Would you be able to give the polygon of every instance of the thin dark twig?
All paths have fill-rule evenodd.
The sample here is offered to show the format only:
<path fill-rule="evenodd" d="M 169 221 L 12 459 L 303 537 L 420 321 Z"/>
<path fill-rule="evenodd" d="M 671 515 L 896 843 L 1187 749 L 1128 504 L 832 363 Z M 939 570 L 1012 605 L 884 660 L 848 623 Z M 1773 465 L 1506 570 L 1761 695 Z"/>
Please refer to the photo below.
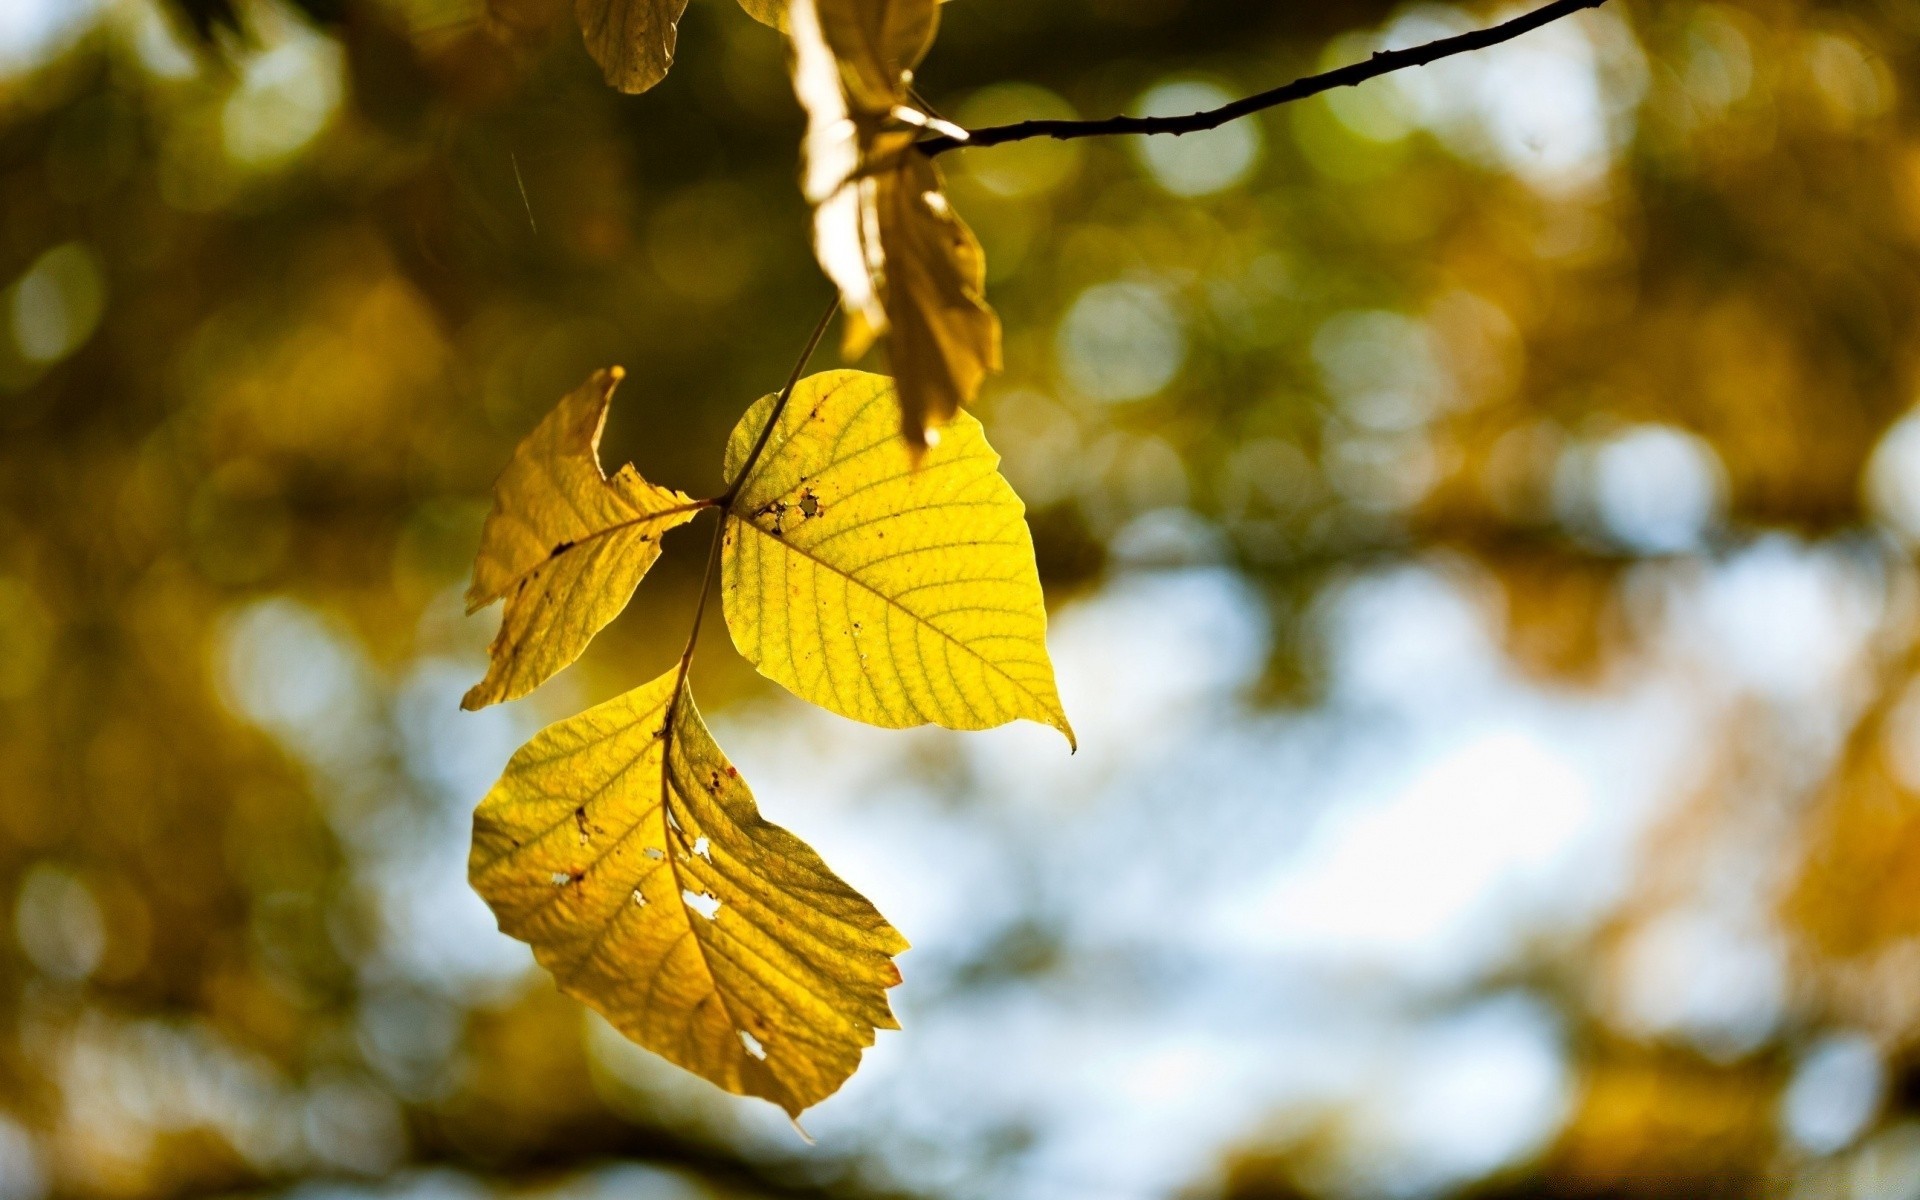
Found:
<path fill-rule="evenodd" d="M 723 494 L 715 499 L 715 505 L 727 510 L 747 483 L 773 433 L 796 386 L 840 306 L 841 301 L 838 292 L 821 317 L 771 409 L 768 418 L 738 475 Z"/>
<path fill-rule="evenodd" d="M 679 661 L 674 687 L 669 696 L 661 733 L 663 758 L 662 811 L 665 811 L 667 769 L 679 702 L 684 692 L 717 571 L 726 529 L 726 512 L 755 467 L 793 392 L 839 307 L 838 293 L 815 327 L 771 410 L 768 419 L 734 483 L 719 497 L 697 503 L 689 507 L 722 509 L 722 514 L 716 525 L 688 639 Z"/>
<path fill-rule="evenodd" d="M 958 148 L 990 146 L 1043 137 L 1065 140 L 1114 135 L 1184 134 L 1211 130 L 1239 118 L 1341 87 L 1352 86 L 1399 70 L 1425 65 L 1450 56 L 1498 45 L 1577 12 L 1601 7 L 1608 0 L 1556 0 L 1538 9 L 1498 25 L 1404 49 L 1376 52 L 1369 59 L 1324 73 L 1303 78 L 1211 110 L 1178 116 L 1154 117 L 1119 116 L 1094 120 L 1035 120 L 971 130 L 965 140 L 941 134 L 916 143 L 922 152 L 933 157 Z"/>
<path fill-rule="evenodd" d="M 679 662 L 675 685 L 670 696 L 662 731 L 663 743 L 663 755 L 670 750 L 673 728 L 679 700 L 684 690 L 694 656 L 708 601 L 713 585 L 720 556 L 726 524 L 724 517 L 715 523 L 715 529 L 688 639 Z M 663 756 L 663 771 L 666 764 Z"/>
<path fill-rule="evenodd" d="M 678 837 L 680 848 L 666 847 L 668 864 L 679 881 L 679 852 L 692 853 L 684 832 L 672 817 L 670 802 L 673 778 L 672 751 L 678 720 L 709 599 L 716 579 L 727 526 L 728 510 L 757 463 L 794 390 L 840 305 L 838 293 L 815 327 L 770 412 L 769 417 L 736 480 L 722 496 L 698 505 L 722 510 L 716 522 L 690 632 L 678 664 L 674 684 L 668 698 L 659 735 L 661 743 L 661 783 L 659 805 L 664 836 Z M 723 994 L 721 1000 L 736 1028 L 740 1028 Z M 703 962 L 707 962 L 707 948 L 695 937 Z"/>

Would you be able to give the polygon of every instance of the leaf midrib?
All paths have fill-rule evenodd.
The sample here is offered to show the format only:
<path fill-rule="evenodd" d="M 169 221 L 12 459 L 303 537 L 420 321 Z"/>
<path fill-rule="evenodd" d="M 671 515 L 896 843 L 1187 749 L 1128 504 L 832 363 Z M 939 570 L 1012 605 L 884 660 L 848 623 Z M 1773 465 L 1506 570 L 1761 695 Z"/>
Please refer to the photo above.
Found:
<path fill-rule="evenodd" d="M 844 568 L 816 556 L 742 517 L 738 513 L 729 511 L 725 518 L 753 531 L 778 546 L 838 576 L 904 614 L 915 623 L 932 631 L 979 662 L 983 666 L 1036 704 L 1040 710 L 1048 714 L 1048 723 L 1053 724 L 1053 715 L 1047 700 L 1008 673 L 1001 667 L 946 630 L 919 615 Z"/>

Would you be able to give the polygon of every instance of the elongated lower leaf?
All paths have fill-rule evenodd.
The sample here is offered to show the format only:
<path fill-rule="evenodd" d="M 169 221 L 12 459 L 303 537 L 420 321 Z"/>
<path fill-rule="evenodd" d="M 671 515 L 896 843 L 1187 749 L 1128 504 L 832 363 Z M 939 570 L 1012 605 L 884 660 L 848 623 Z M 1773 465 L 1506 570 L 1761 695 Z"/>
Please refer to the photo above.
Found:
<path fill-rule="evenodd" d="M 814 206 L 815 257 L 840 291 L 847 316 L 844 353 L 855 359 L 883 334 L 901 397 L 901 435 L 917 450 L 926 446 L 929 429 L 942 425 L 974 398 L 985 376 L 1000 368 L 1001 326 L 985 299 L 985 261 L 979 242 L 949 204 L 935 163 L 912 147 L 916 137 L 934 118 L 908 103 L 907 80 L 937 26 L 938 6 L 929 0 L 796 0 L 790 10 L 795 92 L 808 114 L 802 189 Z"/>
<path fill-rule="evenodd" d="M 875 179 L 872 195 L 883 260 L 885 312 L 890 329 L 888 364 L 897 381 L 902 407 L 901 432 L 914 447 L 925 444 L 927 430 L 948 424 L 963 405 L 971 403 L 987 375 L 1001 368 L 1001 332 L 999 320 L 985 300 L 985 258 L 978 240 L 948 202 L 935 164 L 921 153 L 902 154 L 895 168 Z"/>
<path fill-rule="evenodd" d="M 568 396 L 522 442 L 494 489 L 494 506 L 485 523 L 467 603 L 471 612 L 504 597 L 503 622 L 491 646 L 488 674 L 462 701 L 469 710 L 522 696 L 577 659 L 595 635 L 625 607 L 643 575 L 659 557 L 661 535 L 692 518 L 697 509 L 689 496 L 645 482 L 629 464 L 608 480 L 599 463 L 598 446 L 611 396 L 623 373 L 618 368 L 598 372 Z"/>
<path fill-rule="evenodd" d="M 900 404 L 890 379 L 862 372 L 836 371 L 808 377 L 797 386 L 758 463 L 730 509 L 724 538 L 722 588 L 725 615 L 736 646 L 761 672 L 811 702 L 855 719 L 894 728 L 931 723 L 955 729 L 984 729 L 1025 717 L 1053 726 L 1072 740 L 1045 645 L 1046 615 L 1023 504 L 997 469 L 999 461 L 977 420 L 960 413 L 918 463 L 899 435 Z M 767 396 L 737 424 L 727 449 L 726 474 L 737 477 L 775 402 Z"/>
<path fill-rule="evenodd" d="M 897 1028 L 885 992 L 901 978 L 892 958 L 908 945 L 867 900 L 837 877 L 802 840 L 761 818 L 750 792 L 713 741 L 693 703 L 671 673 L 545 731 L 517 753 L 476 814 L 470 878 L 509 934 L 528 942 L 565 991 L 587 1002 L 637 1043 L 731 1092 L 769 1099 L 794 1115 L 834 1092 L 855 1069 L 876 1028 Z"/>
<path fill-rule="evenodd" d="M 677 40 L 677 26 L 689 0 L 575 0 L 576 13 L 588 51 L 602 70 L 608 84 L 623 92 L 634 93 L 648 91 L 665 77 L 673 62 Z"/>

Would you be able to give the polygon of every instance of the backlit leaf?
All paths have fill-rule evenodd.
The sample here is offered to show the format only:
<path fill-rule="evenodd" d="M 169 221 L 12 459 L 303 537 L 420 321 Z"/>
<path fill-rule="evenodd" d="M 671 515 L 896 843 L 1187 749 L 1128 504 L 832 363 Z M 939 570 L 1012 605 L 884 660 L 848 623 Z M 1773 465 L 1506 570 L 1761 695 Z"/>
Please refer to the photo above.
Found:
<path fill-rule="evenodd" d="M 470 613 L 504 597 L 506 604 L 500 628 L 491 646 L 488 674 L 466 695 L 462 706 L 472 709 L 522 696 L 577 659 L 595 635 L 626 606 L 640 580 L 659 556 L 661 535 L 692 518 L 698 507 L 686 494 L 648 484 L 629 464 L 608 480 L 599 463 L 598 446 L 611 396 L 623 373 L 617 368 L 599 372 L 565 398 L 522 442 L 494 488 L 494 506 L 485 523 L 467 602 Z"/>
<path fill-rule="evenodd" d="M 892 958 L 908 945 L 867 900 L 836 876 L 803 841 L 761 818 L 750 792 L 715 744 L 689 696 L 672 673 L 548 729 L 519 751 L 477 811 L 469 876 L 508 934 L 527 941 L 564 990 L 587 1003 L 639 1044 L 733 1093 L 767 1098 L 794 1115 L 834 1092 L 855 1069 L 876 1028 L 897 1028 L 885 992 L 901 978 Z"/>
<path fill-rule="evenodd" d="M 786 31 L 788 22 L 787 10 L 788 6 L 786 0 L 740 0 L 741 7 L 756 20 L 775 29 Z"/>
<path fill-rule="evenodd" d="M 925 446 L 927 428 L 944 423 L 976 395 L 982 380 L 1000 366 L 1000 327 L 985 299 L 985 262 L 978 242 L 947 201 L 936 165 L 912 147 L 918 131 L 933 120 L 907 103 L 906 80 L 937 25 L 937 6 L 929 1 L 863 5 L 854 0 L 799 0 L 791 10 L 796 93 L 809 114 L 803 187 L 815 207 L 815 255 L 841 292 L 848 315 L 845 354 L 858 358 L 878 336 L 891 332 L 888 361 L 901 389 L 902 433 L 915 449 Z"/>
<path fill-rule="evenodd" d="M 853 110 L 883 116 L 905 99 L 912 73 L 931 46 L 938 28 L 939 0 L 810 0 L 822 37 L 836 61 Z"/>
<path fill-rule="evenodd" d="M 798 385 L 751 476 L 732 504 L 724 537 L 722 591 L 725 615 L 736 646 L 760 671 L 801 697 L 854 719 L 894 728 L 932 723 L 955 729 L 984 729 L 1024 717 L 1047 724 L 1074 738 L 1059 701 L 1045 642 L 1046 616 L 1023 504 L 997 469 L 999 461 L 975 418 L 959 414 L 918 464 L 898 436 L 899 404 L 891 380 L 853 370 L 810 376 Z M 725 459 L 728 478 L 738 475 L 775 402 L 768 396 L 752 408 L 733 431 Z"/>
<path fill-rule="evenodd" d="M 665 77 L 673 61 L 677 40 L 677 25 L 689 0 L 575 0 L 575 11 L 588 49 L 610 85 L 626 93 L 641 93 L 653 87 Z"/>
<path fill-rule="evenodd" d="M 741 7 L 755 19 L 771 27 L 784 31 L 788 29 L 788 0 L 740 0 Z M 948 0 L 940 0 L 944 4 Z"/>
<path fill-rule="evenodd" d="M 985 301 L 985 259 L 977 239 L 948 203 L 933 161 L 914 151 L 901 157 L 896 168 L 874 179 L 873 199 L 880 252 L 876 270 L 883 279 L 885 317 L 890 330 L 889 361 L 900 391 L 903 433 L 913 445 L 924 445 L 926 428 L 946 424 L 978 391 L 987 374 L 1000 369 L 1000 325 Z"/>

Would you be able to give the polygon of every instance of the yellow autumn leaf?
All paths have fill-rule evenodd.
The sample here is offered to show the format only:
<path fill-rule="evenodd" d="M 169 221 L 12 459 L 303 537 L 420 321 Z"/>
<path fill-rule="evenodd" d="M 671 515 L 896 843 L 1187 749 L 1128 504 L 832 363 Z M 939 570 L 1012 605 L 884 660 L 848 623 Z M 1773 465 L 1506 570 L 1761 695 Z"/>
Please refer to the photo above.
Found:
<path fill-rule="evenodd" d="M 485 679 L 467 693 L 462 706 L 471 709 L 523 696 L 579 657 L 594 636 L 625 608 L 641 578 L 659 556 L 661 535 L 692 518 L 700 506 L 685 494 L 647 483 L 629 464 L 608 480 L 599 462 L 598 447 L 612 393 L 624 374 L 616 368 L 600 371 L 566 397 L 522 442 L 494 488 L 494 505 L 485 522 L 467 601 L 469 613 L 504 597 L 505 608 Z"/>
<path fill-rule="evenodd" d="M 761 818 L 751 794 L 714 742 L 676 671 L 544 731 L 517 753 L 477 811 L 469 877 L 508 934 L 528 942 L 563 990 L 583 1000 L 642 1046 L 736 1094 L 764 1097 L 794 1115 L 834 1092 L 855 1069 L 876 1028 L 898 1028 L 885 993 L 901 979 L 892 958 L 908 945 L 867 900 L 836 876 L 802 840 Z"/>
<path fill-rule="evenodd" d="M 845 355 L 857 359 L 879 335 L 890 333 L 889 365 L 900 387 L 903 435 L 916 450 L 925 446 L 928 427 L 943 424 L 975 396 L 986 375 L 1000 367 L 1000 326 L 985 300 L 985 263 L 979 242 L 950 206 L 934 163 L 912 147 L 914 138 L 933 120 L 907 104 L 906 82 L 937 25 L 937 5 L 928 0 L 862 6 L 857 0 L 797 0 L 792 9 L 795 89 L 809 115 L 802 187 L 815 208 L 816 257 L 841 293 L 848 313 Z"/>
<path fill-rule="evenodd" d="M 1045 641 L 1047 619 L 1023 504 L 997 469 L 999 461 L 975 418 L 959 414 L 918 463 L 898 436 L 899 404 L 891 380 L 857 371 L 832 371 L 801 380 L 726 517 L 722 563 L 722 604 L 736 647 L 765 675 L 807 700 L 857 720 L 894 729 L 931 723 L 954 729 L 985 729 L 1025 717 L 1054 727 L 1074 741 L 1058 696 Z M 726 453 L 727 478 L 737 478 L 777 401 L 770 395 L 750 409 L 733 431 Z"/>
<path fill-rule="evenodd" d="M 608 83 L 622 92 L 637 93 L 651 89 L 665 77 L 673 61 L 677 40 L 677 26 L 689 0 L 575 0 L 575 12 L 589 53 L 601 68 Z"/>

